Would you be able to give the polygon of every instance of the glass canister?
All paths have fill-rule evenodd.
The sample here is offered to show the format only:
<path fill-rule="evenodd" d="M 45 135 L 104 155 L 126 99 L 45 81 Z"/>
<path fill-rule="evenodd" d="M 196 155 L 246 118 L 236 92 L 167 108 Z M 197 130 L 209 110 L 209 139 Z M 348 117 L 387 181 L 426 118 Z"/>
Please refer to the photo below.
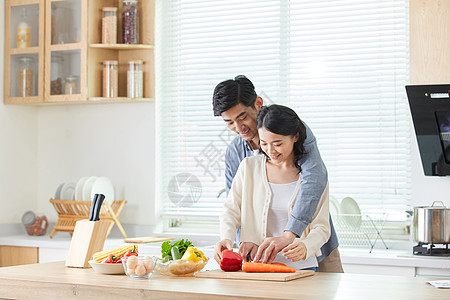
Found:
<path fill-rule="evenodd" d="M 30 47 L 30 27 L 28 24 L 26 9 L 24 8 L 23 7 L 21 14 L 21 18 L 17 28 L 17 48 L 25 48 Z"/>
<path fill-rule="evenodd" d="M 125 44 L 137 44 L 139 39 L 138 40 L 139 30 L 139 21 L 138 0 L 123 0 L 122 13 L 122 42 Z"/>
<path fill-rule="evenodd" d="M 65 78 L 65 84 L 64 88 L 65 94 L 70 95 L 75 94 L 79 94 L 79 77 L 75 75 L 71 75 Z"/>
<path fill-rule="evenodd" d="M 35 70 L 35 66 L 33 58 L 29 57 L 23 57 L 19 59 L 19 76 L 18 80 L 19 84 L 19 97 L 26 97 L 33 96 L 33 79 Z"/>
<path fill-rule="evenodd" d="M 103 61 L 103 97 L 111 98 L 114 97 L 118 97 L 118 62 L 113 60 L 109 60 L 111 61 Z"/>
<path fill-rule="evenodd" d="M 64 59 L 60 56 L 56 55 L 52 55 L 51 57 L 51 61 L 50 88 L 51 88 L 50 93 L 52 95 L 60 95 L 62 94 L 63 86 L 63 63 Z"/>
<path fill-rule="evenodd" d="M 102 43 L 107 44 L 116 44 L 117 42 L 117 8 L 115 7 L 104 7 L 103 9 L 102 24 Z"/>
<path fill-rule="evenodd" d="M 132 98 L 143 98 L 143 60 L 132 60 L 128 62 L 127 81 L 127 97 Z"/>

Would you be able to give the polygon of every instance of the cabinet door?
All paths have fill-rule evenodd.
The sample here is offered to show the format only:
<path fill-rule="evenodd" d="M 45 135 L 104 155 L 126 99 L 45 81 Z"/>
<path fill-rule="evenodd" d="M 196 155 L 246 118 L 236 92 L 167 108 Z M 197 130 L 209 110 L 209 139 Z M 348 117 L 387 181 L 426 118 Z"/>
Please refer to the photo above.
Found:
<path fill-rule="evenodd" d="M 87 9 L 87 0 L 68 0 L 64 1 L 56 0 L 46 0 L 46 12 L 45 23 L 46 27 L 45 46 L 45 102 L 71 102 L 75 101 L 86 100 L 86 49 L 87 41 L 86 37 Z"/>
<path fill-rule="evenodd" d="M 37 247 L 29 247 L 7 246 L 0 246 L 0 267 L 11 266 L 16 265 L 29 264 L 38 263 L 38 252 L 39 252 Z"/>
<path fill-rule="evenodd" d="M 4 84 L 4 102 L 8 104 L 20 104 L 39 103 L 43 102 L 43 82 L 44 74 L 43 70 L 44 60 L 44 0 L 6 0 L 5 5 L 5 61 Z"/>

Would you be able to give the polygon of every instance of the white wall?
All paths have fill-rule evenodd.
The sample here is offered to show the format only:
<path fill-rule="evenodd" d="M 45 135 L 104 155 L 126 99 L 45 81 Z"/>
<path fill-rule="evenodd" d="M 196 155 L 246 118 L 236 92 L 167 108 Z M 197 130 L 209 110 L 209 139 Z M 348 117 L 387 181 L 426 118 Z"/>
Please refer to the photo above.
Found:
<path fill-rule="evenodd" d="M 36 153 L 37 141 L 37 116 L 35 107 L 17 106 L 6 106 L 3 104 L 4 86 L 4 24 L 4 1 L 0 1 L 0 18 L 1 22 L 0 29 L 0 66 L 0 164 L 0 223 L 20 222 L 22 214 L 27 210 L 37 208 L 37 184 L 36 179 L 37 173 L 37 157 Z"/>
<path fill-rule="evenodd" d="M 38 112 L 37 152 L 38 156 L 37 178 L 38 186 L 38 203 L 39 211 L 44 212 L 51 221 L 57 221 L 56 213 L 49 202 L 59 184 L 63 182 L 77 182 L 82 176 L 105 176 L 111 179 L 115 187 L 116 199 L 124 199 L 128 201 L 120 217 L 121 221 L 126 224 L 137 224 L 154 225 L 155 140 L 154 103 L 117 103 L 119 104 L 65 105 L 39 107 Z"/>

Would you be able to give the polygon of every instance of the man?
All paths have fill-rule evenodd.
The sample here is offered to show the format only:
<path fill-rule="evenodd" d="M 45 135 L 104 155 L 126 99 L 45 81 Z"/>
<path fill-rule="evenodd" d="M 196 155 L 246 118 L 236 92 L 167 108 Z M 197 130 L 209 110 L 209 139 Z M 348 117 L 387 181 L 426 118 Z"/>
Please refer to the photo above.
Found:
<path fill-rule="evenodd" d="M 216 86 L 213 96 L 213 108 L 215 116 L 221 116 L 226 123 L 228 128 L 239 135 L 228 146 L 226 153 L 225 161 L 226 193 L 230 190 L 232 182 L 241 161 L 245 158 L 259 153 L 259 137 L 257 129 L 257 116 L 263 104 L 263 99 L 257 96 L 254 86 L 251 81 L 244 76 L 240 75 L 233 80 L 227 80 L 220 83 Z M 315 138 L 306 123 L 307 136 L 304 146 L 308 154 L 299 162 L 301 169 L 301 187 L 294 208 L 287 224 L 283 235 L 279 237 L 268 237 L 259 247 L 252 243 L 242 243 L 241 248 L 245 260 L 261 260 L 266 263 L 271 263 L 279 252 L 293 241 L 295 237 L 300 236 L 311 221 L 322 193 L 327 183 L 327 170 L 320 156 Z M 343 272 L 338 249 L 338 240 L 330 217 L 331 237 L 321 249 L 322 255 L 318 258 L 320 272 Z M 222 250 L 231 246 L 229 245 L 220 245 Z"/>

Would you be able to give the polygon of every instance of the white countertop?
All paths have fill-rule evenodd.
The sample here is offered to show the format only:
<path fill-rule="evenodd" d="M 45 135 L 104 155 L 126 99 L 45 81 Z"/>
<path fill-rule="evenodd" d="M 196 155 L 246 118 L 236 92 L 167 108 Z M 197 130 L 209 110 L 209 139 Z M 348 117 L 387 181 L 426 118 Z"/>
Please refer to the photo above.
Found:
<path fill-rule="evenodd" d="M 450 269 L 450 257 L 433 257 L 412 255 L 412 250 L 374 249 L 370 254 L 368 249 L 355 249 L 340 247 L 341 259 L 343 264 L 367 265 L 390 266 L 421 267 L 427 268 Z M 70 248 L 71 237 L 69 234 L 59 233 L 52 238 L 47 235 L 41 236 L 29 236 L 25 234 L 19 234 L 4 236 L 0 236 L 0 245 L 48 248 L 66 250 Z M 139 244 L 139 252 L 145 255 L 160 255 L 161 242 L 147 243 Z M 122 245 L 124 242 L 122 238 L 108 238 L 105 243 L 104 248 L 107 249 L 116 247 Z M 213 243 L 209 246 L 198 247 L 208 256 L 212 258 L 214 248 Z M 210 259 L 209 267 L 215 267 L 215 263 L 214 259 Z"/>

